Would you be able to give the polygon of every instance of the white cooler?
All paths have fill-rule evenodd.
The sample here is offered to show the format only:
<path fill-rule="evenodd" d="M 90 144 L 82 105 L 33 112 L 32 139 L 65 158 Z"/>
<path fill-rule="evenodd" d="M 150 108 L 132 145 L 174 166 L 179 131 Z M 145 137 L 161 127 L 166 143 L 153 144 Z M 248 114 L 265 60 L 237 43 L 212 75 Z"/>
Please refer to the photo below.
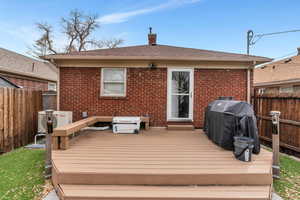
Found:
<path fill-rule="evenodd" d="M 139 117 L 113 117 L 113 133 L 134 133 L 138 134 L 138 133 L 140 129 L 141 118 Z"/>

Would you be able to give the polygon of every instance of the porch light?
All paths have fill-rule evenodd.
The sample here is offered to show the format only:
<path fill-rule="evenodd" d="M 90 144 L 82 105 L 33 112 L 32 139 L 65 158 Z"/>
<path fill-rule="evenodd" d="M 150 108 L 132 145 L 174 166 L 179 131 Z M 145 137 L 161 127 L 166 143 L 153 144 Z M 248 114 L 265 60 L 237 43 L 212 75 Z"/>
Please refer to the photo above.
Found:
<path fill-rule="evenodd" d="M 154 69 L 157 67 L 154 63 L 149 63 L 149 68 Z"/>

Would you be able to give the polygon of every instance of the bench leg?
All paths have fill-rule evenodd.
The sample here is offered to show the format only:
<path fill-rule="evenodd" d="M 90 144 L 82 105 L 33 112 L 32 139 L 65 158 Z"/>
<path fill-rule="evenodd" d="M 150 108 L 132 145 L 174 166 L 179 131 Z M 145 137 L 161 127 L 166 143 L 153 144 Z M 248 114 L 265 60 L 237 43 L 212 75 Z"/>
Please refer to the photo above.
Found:
<path fill-rule="evenodd" d="M 69 147 L 69 137 L 67 136 L 62 136 L 61 139 L 61 146 L 60 146 L 62 150 L 67 150 Z"/>
<path fill-rule="evenodd" d="M 145 129 L 148 130 L 149 128 L 149 122 L 145 122 Z"/>
<path fill-rule="evenodd" d="M 52 139 L 51 143 L 52 141 L 52 150 L 58 150 L 59 148 L 59 137 L 55 136 L 53 136 Z"/>

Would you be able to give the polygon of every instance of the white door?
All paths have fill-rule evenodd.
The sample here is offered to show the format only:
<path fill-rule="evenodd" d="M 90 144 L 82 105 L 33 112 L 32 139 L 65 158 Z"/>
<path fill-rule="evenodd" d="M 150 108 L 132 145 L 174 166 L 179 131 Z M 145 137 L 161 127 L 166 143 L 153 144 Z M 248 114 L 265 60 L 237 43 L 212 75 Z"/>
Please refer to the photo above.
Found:
<path fill-rule="evenodd" d="M 167 109 L 167 121 L 193 121 L 193 90 L 194 84 L 193 77 L 194 77 L 193 73 L 193 69 L 181 68 L 174 69 L 168 69 L 168 86 Z"/>

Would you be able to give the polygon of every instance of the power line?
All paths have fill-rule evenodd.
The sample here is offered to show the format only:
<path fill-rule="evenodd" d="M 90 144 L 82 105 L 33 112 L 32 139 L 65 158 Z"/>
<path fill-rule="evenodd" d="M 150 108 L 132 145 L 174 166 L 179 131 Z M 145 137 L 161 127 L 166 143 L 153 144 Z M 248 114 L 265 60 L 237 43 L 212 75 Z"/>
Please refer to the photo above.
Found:
<path fill-rule="evenodd" d="M 263 34 L 256 34 L 257 37 L 260 37 L 272 35 L 281 34 L 293 32 L 300 32 L 300 29 L 293 29 L 295 30 L 290 30 L 278 32 L 267 33 Z"/>
<path fill-rule="evenodd" d="M 250 51 L 250 47 L 256 44 L 261 38 L 266 36 L 282 34 L 296 32 L 300 32 L 300 29 L 292 29 L 294 30 L 289 30 L 285 31 L 275 32 L 260 34 L 253 34 L 255 33 L 251 30 L 250 29 L 247 33 L 247 53 L 249 56 Z"/>

